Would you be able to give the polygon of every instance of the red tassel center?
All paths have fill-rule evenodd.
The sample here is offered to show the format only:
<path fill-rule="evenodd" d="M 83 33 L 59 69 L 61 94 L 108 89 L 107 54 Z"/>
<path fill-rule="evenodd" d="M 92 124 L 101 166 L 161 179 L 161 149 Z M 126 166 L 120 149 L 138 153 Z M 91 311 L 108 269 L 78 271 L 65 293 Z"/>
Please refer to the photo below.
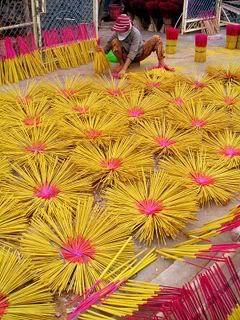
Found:
<path fill-rule="evenodd" d="M 194 88 L 198 89 L 202 89 L 202 88 L 206 87 L 206 84 L 202 82 L 198 81 L 195 81 L 194 84 Z"/>
<path fill-rule="evenodd" d="M 192 119 L 191 123 L 193 127 L 194 126 L 200 128 L 204 127 L 207 123 L 207 121 L 199 119 Z"/>
<path fill-rule="evenodd" d="M 117 89 L 113 88 L 115 89 L 111 88 L 113 89 L 108 89 L 108 94 L 112 96 L 118 96 L 122 94 L 121 90 L 119 89 Z"/>
<path fill-rule="evenodd" d="M 74 263 L 80 264 L 87 263 L 94 259 L 96 252 L 95 248 L 92 243 L 88 240 L 83 238 L 82 236 L 78 236 L 78 237 L 74 239 L 70 239 L 67 243 L 64 244 L 61 249 L 61 254 L 67 262 L 68 261 Z"/>
<path fill-rule="evenodd" d="M 240 148 L 236 148 L 229 146 L 225 146 L 227 147 L 222 148 L 219 153 L 222 155 L 227 156 L 225 157 L 232 158 L 238 156 L 240 156 Z"/>
<path fill-rule="evenodd" d="M 1 292 L 0 294 L 0 320 L 4 315 L 5 314 L 6 314 L 7 309 L 9 305 L 9 304 L 6 297 Z"/>
<path fill-rule="evenodd" d="M 85 114 L 88 113 L 88 108 L 86 107 L 84 107 L 77 105 L 72 108 L 73 111 L 81 114 Z"/>
<path fill-rule="evenodd" d="M 146 83 L 146 86 L 149 88 L 158 88 L 162 85 L 160 84 L 162 83 L 154 81 L 150 81 Z"/>
<path fill-rule="evenodd" d="M 231 97 L 228 96 L 224 98 L 224 103 L 229 106 L 234 104 L 235 103 L 235 99 Z"/>
<path fill-rule="evenodd" d="M 144 111 L 141 107 L 135 107 L 128 110 L 128 116 L 136 118 L 141 117 L 143 115 L 144 115 L 145 112 Z"/>
<path fill-rule="evenodd" d="M 156 143 L 160 145 L 162 147 L 166 148 L 176 143 L 176 142 L 177 141 L 173 140 L 167 138 L 157 137 L 155 139 Z"/>
<path fill-rule="evenodd" d="M 179 97 L 175 99 L 174 102 L 177 106 L 183 106 L 184 102 L 182 98 Z"/>
<path fill-rule="evenodd" d="M 91 129 L 89 131 L 88 129 L 85 133 L 86 137 L 90 139 L 94 139 L 92 140 L 99 138 L 101 135 L 102 137 L 103 132 L 101 130 Z"/>
<path fill-rule="evenodd" d="M 37 197 L 40 198 L 48 200 L 52 198 L 56 198 L 58 195 L 60 191 L 58 187 L 56 185 L 52 184 L 53 185 L 46 183 L 36 187 L 34 192 Z"/>
<path fill-rule="evenodd" d="M 70 97 L 76 94 L 78 92 L 76 90 L 70 89 L 61 89 L 60 92 L 66 97 Z"/>
<path fill-rule="evenodd" d="M 25 125 L 30 126 L 36 126 L 40 124 L 40 119 L 39 117 L 29 116 L 31 117 L 26 117 L 23 121 Z"/>
<path fill-rule="evenodd" d="M 192 177 L 192 178 L 198 185 L 202 186 L 206 186 L 213 185 L 214 183 L 214 178 L 213 178 L 210 176 L 209 176 L 202 174 L 194 174 Z"/>
<path fill-rule="evenodd" d="M 105 160 L 101 162 L 101 166 L 104 168 L 105 168 L 109 170 L 116 170 L 121 167 L 122 163 L 123 162 L 119 159 L 108 159 L 110 160 Z"/>
<path fill-rule="evenodd" d="M 140 213 L 148 216 L 152 216 L 162 211 L 163 209 L 163 204 L 159 201 L 151 199 L 145 199 L 141 201 L 138 201 L 137 203 L 137 207 Z"/>
<path fill-rule="evenodd" d="M 40 142 L 36 142 L 31 145 L 26 147 L 25 150 L 33 153 L 41 153 L 45 151 L 46 147 L 45 143 Z"/>

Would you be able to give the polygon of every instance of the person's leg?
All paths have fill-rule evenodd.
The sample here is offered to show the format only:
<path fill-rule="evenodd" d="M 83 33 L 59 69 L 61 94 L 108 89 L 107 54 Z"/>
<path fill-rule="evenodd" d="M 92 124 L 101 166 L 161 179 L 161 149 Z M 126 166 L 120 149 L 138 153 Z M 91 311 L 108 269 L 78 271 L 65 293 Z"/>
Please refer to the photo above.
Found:
<path fill-rule="evenodd" d="M 117 67 L 112 70 L 115 72 L 119 72 L 122 68 L 124 64 L 125 57 L 123 53 L 121 42 L 117 39 L 113 39 L 112 44 L 112 50 L 114 54 L 117 58 L 120 65 L 120 66 Z"/>
<path fill-rule="evenodd" d="M 167 70 L 173 70 L 173 68 L 167 66 L 164 61 L 165 57 L 164 47 L 161 39 L 160 36 L 156 35 L 153 36 L 153 37 L 144 43 L 143 51 L 140 57 L 136 59 L 137 62 L 145 60 L 148 56 L 150 56 L 152 52 L 156 52 L 158 60 L 158 65 L 159 67 L 163 67 Z"/>

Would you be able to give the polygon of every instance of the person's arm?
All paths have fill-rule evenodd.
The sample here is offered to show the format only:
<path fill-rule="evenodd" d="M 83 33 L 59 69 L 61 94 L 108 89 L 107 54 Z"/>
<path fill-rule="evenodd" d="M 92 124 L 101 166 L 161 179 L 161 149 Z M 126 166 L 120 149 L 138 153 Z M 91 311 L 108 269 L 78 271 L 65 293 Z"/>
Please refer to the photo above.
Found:
<path fill-rule="evenodd" d="M 112 40 L 116 38 L 117 36 L 115 32 L 110 38 L 104 48 L 104 51 L 106 54 L 109 53 L 110 49 L 111 51 L 112 44 Z"/>

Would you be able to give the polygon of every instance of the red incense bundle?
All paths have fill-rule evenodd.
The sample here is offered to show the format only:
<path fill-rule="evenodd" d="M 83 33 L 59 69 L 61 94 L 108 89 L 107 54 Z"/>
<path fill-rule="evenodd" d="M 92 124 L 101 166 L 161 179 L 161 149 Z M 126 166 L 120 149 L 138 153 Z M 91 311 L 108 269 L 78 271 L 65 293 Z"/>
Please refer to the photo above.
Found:
<path fill-rule="evenodd" d="M 239 28 L 240 27 L 236 24 L 228 24 L 226 27 L 226 48 L 231 49 L 236 49 L 238 40 Z"/>
<path fill-rule="evenodd" d="M 176 52 L 177 41 L 178 39 L 179 34 L 179 30 L 175 28 L 170 27 L 166 29 L 166 53 L 169 54 L 175 54 Z"/>
<path fill-rule="evenodd" d="M 196 34 L 195 37 L 195 62 L 201 62 L 201 63 L 206 61 L 206 52 L 208 37 L 206 34 Z"/>

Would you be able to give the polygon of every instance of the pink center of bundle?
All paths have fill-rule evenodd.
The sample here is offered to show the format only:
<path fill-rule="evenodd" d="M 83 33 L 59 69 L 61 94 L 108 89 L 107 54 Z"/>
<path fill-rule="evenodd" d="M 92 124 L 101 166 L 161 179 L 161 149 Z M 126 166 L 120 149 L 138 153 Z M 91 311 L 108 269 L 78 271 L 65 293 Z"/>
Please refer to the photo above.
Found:
<path fill-rule="evenodd" d="M 88 108 L 86 107 L 82 107 L 77 105 L 72 108 L 73 111 L 81 114 L 85 114 L 88 113 Z"/>
<path fill-rule="evenodd" d="M 162 147 L 166 147 L 166 148 L 176 143 L 176 142 L 177 141 L 173 140 L 167 138 L 157 137 L 155 139 L 156 143 L 160 145 Z"/>
<path fill-rule="evenodd" d="M 193 119 L 191 122 L 192 126 L 194 126 L 200 128 L 204 127 L 207 123 L 205 120 L 197 119 Z"/>
<path fill-rule="evenodd" d="M 228 146 L 224 147 L 224 148 L 220 150 L 220 154 L 221 154 L 227 157 L 231 158 L 236 156 L 240 156 L 240 148 L 236 148 L 229 146 Z"/>
<path fill-rule="evenodd" d="M 77 91 L 76 90 L 66 89 L 62 89 L 60 90 L 62 94 L 66 97 L 70 97 L 77 93 Z"/>
<path fill-rule="evenodd" d="M 43 153 L 41 152 L 45 151 L 46 147 L 45 143 L 40 142 L 36 142 L 31 145 L 26 147 L 25 150 L 33 153 Z"/>
<path fill-rule="evenodd" d="M 68 262 L 76 263 L 80 264 L 87 263 L 93 259 L 94 259 L 96 251 L 94 247 L 91 242 L 91 241 L 85 239 L 81 236 L 79 236 L 75 239 L 70 240 L 62 246 L 61 253 L 65 260 L 70 261 Z"/>
<path fill-rule="evenodd" d="M 200 89 L 206 87 L 206 84 L 203 83 L 198 81 L 195 81 L 194 86 L 196 89 Z"/>
<path fill-rule="evenodd" d="M 8 309 L 9 304 L 6 297 L 4 297 L 6 296 L 0 293 L 0 320 L 2 317 L 6 313 L 7 307 Z"/>
<path fill-rule="evenodd" d="M 227 105 L 233 105 L 235 102 L 234 98 L 228 97 L 228 96 L 224 98 L 224 103 Z"/>
<path fill-rule="evenodd" d="M 147 87 L 152 88 L 158 88 L 162 85 L 160 84 L 162 83 L 158 82 L 150 81 L 152 82 L 147 82 L 146 85 Z"/>
<path fill-rule="evenodd" d="M 40 118 L 38 117 L 26 117 L 23 121 L 25 125 L 30 126 L 36 126 L 40 124 Z"/>
<path fill-rule="evenodd" d="M 142 116 L 142 114 L 143 116 L 145 112 L 144 111 L 141 107 L 135 107 L 128 110 L 128 116 L 137 118 Z"/>
<path fill-rule="evenodd" d="M 122 93 L 120 89 L 111 88 L 113 89 L 109 89 L 107 90 L 109 95 L 114 96 L 118 96 L 122 94 L 120 93 Z"/>
<path fill-rule="evenodd" d="M 195 182 L 201 186 L 208 186 L 214 184 L 214 178 L 211 177 L 206 175 L 200 174 L 194 174 L 192 177 L 192 178 Z"/>
<path fill-rule="evenodd" d="M 17 97 L 17 102 L 22 103 L 28 103 L 32 101 L 34 99 L 29 95 L 25 95 L 27 96 L 21 96 Z"/>
<path fill-rule="evenodd" d="M 101 130 L 91 129 L 85 132 L 86 137 L 88 137 L 90 139 L 96 139 L 101 136 L 103 135 L 101 134 L 103 134 Z"/>
<path fill-rule="evenodd" d="M 158 201 L 151 199 L 144 199 L 146 200 L 138 201 L 137 203 L 137 207 L 140 213 L 141 213 L 148 216 L 152 216 L 159 212 L 163 210 L 163 204 L 159 201 Z"/>
<path fill-rule="evenodd" d="M 121 167 L 122 163 L 120 159 L 108 159 L 110 160 L 105 160 L 101 162 L 101 166 L 110 170 L 115 170 Z"/>
<path fill-rule="evenodd" d="M 60 191 L 58 187 L 56 185 L 52 185 L 47 183 L 44 184 L 39 186 L 35 188 L 35 194 L 38 198 L 47 199 L 56 198 Z"/>
<path fill-rule="evenodd" d="M 174 102 L 177 106 L 182 106 L 184 103 L 183 99 L 179 97 L 175 99 Z"/>

